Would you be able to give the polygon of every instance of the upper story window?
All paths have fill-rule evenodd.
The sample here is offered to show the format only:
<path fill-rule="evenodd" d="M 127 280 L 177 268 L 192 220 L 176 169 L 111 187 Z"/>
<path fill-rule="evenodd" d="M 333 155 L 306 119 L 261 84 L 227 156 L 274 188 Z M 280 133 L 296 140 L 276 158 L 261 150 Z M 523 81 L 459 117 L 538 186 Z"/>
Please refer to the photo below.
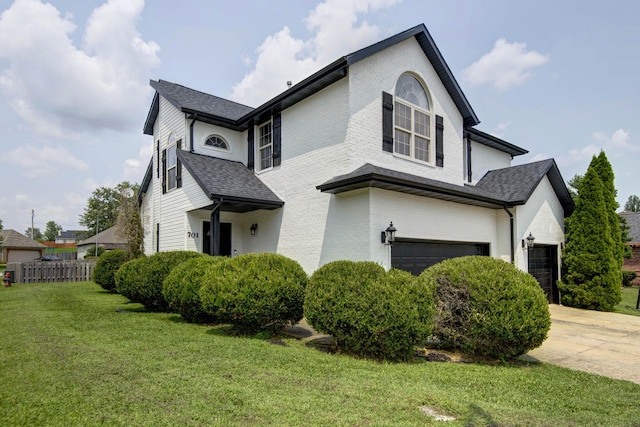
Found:
<path fill-rule="evenodd" d="M 221 136 L 217 135 L 211 135 L 209 136 L 208 136 L 204 143 L 206 147 L 219 149 L 228 151 L 229 150 L 229 146 L 228 144 Z"/>
<path fill-rule="evenodd" d="M 271 168 L 273 165 L 273 141 L 272 122 L 270 121 L 258 127 L 258 158 L 260 166 L 260 170 Z"/>
<path fill-rule="evenodd" d="M 167 179 L 166 184 L 166 189 L 169 190 L 173 189 L 177 187 L 177 163 L 176 146 L 175 144 L 167 148 L 166 155 L 166 175 Z"/>
<path fill-rule="evenodd" d="M 425 162 L 431 162 L 431 139 L 432 115 L 428 95 L 421 83 L 411 74 L 405 73 L 398 80 L 396 86 L 394 108 L 394 153 Z"/>

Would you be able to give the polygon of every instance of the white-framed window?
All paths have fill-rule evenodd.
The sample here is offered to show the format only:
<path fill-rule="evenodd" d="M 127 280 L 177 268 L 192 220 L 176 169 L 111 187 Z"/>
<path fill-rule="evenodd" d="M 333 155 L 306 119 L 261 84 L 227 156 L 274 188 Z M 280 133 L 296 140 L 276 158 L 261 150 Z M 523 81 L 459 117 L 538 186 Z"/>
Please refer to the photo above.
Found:
<path fill-rule="evenodd" d="M 166 155 L 166 178 L 167 176 L 166 187 L 167 191 L 173 189 L 177 187 L 177 162 L 176 145 L 174 144 L 167 148 Z"/>
<path fill-rule="evenodd" d="M 428 94 L 423 86 L 413 74 L 405 73 L 398 79 L 395 92 L 394 113 L 394 153 L 403 156 L 424 162 L 432 163 L 432 131 L 433 121 Z"/>
<path fill-rule="evenodd" d="M 208 136 L 205 140 L 204 145 L 206 147 L 225 151 L 229 151 L 230 147 L 228 143 L 222 136 L 213 134 Z"/>
<path fill-rule="evenodd" d="M 273 139 L 272 122 L 270 121 L 258 127 L 258 159 L 260 167 L 260 170 L 268 169 L 273 166 Z"/>

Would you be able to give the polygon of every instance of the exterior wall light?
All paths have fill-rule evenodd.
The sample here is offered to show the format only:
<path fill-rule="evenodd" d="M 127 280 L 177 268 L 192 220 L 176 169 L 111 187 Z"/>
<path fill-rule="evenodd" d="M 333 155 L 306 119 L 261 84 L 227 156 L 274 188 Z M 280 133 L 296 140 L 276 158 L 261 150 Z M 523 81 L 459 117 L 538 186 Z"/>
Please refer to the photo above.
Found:
<path fill-rule="evenodd" d="M 385 244 L 386 245 L 391 245 L 394 243 L 395 239 L 395 234 L 397 230 L 394 226 L 392 222 L 391 221 L 389 227 L 386 228 L 386 230 L 381 232 L 381 243 Z"/>
<path fill-rule="evenodd" d="M 256 233 L 258 225 L 255 223 L 250 226 L 250 233 L 252 236 L 256 235 Z"/>
<path fill-rule="evenodd" d="M 531 231 L 528 237 L 527 235 L 527 238 L 522 240 L 522 248 L 530 249 L 534 247 L 534 244 L 535 238 L 532 234 Z"/>

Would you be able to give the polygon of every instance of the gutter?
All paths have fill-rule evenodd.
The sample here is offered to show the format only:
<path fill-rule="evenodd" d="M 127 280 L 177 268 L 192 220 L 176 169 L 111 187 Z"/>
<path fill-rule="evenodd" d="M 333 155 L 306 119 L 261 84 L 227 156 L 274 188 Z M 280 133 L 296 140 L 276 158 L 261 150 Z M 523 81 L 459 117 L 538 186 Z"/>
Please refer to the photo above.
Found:
<path fill-rule="evenodd" d="M 510 253 L 511 263 L 515 265 L 515 248 L 514 239 L 515 235 L 514 224 L 514 218 L 513 213 L 509 211 L 507 205 L 504 205 L 503 208 L 510 218 Z"/>

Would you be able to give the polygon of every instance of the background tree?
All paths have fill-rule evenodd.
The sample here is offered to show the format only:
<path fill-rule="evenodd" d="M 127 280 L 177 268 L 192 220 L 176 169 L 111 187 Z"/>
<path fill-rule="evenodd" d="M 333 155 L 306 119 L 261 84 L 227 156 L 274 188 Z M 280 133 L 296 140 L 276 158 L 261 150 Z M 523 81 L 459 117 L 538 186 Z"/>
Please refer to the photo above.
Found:
<path fill-rule="evenodd" d="M 127 188 L 132 188 L 136 194 L 139 188 L 138 184 L 131 184 L 127 181 L 123 181 L 114 188 L 101 187 L 94 190 L 88 201 L 84 211 L 79 218 L 79 224 L 87 228 L 87 237 L 90 237 L 115 225 L 120 206 L 122 191 Z"/>
<path fill-rule="evenodd" d="M 619 251 L 614 235 L 611 230 L 610 209 L 605 200 L 605 189 L 598 173 L 598 161 L 595 155 L 581 182 L 575 210 L 571 217 L 570 226 L 567 231 L 567 243 L 563 252 L 563 278 L 558 283 L 562 298 L 561 303 L 569 306 L 606 311 L 610 311 L 621 301 L 621 271 L 618 259 Z M 616 238 L 621 239 L 619 230 Z"/>
<path fill-rule="evenodd" d="M 633 212 L 640 212 L 640 198 L 636 195 L 630 195 L 628 199 L 624 206 L 624 210 L 626 211 Z M 0 229 L 1 231 L 1 226 Z"/>
<path fill-rule="evenodd" d="M 569 187 L 568 189 L 571 196 L 575 204 L 579 193 L 580 183 L 581 183 L 584 176 L 582 175 L 577 174 L 567 182 Z"/>
<path fill-rule="evenodd" d="M 120 207 L 116 223 L 116 235 L 127 241 L 129 256 L 133 259 L 141 256 L 144 251 L 143 247 L 144 231 L 141 220 L 140 213 L 137 201 L 137 193 L 138 187 L 135 191 L 132 189 L 129 191 L 123 190 L 121 194 L 121 200 Z"/>
<path fill-rule="evenodd" d="M 54 221 L 48 221 L 45 228 L 44 237 L 45 241 L 55 241 L 56 237 L 59 235 L 63 228 Z"/>
<path fill-rule="evenodd" d="M 25 235 L 30 238 L 37 241 L 42 241 L 44 238 L 42 233 L 39 228 L 33 228 L 33 232 L 31 227 L 30 227 L 25 230 Z"/>

